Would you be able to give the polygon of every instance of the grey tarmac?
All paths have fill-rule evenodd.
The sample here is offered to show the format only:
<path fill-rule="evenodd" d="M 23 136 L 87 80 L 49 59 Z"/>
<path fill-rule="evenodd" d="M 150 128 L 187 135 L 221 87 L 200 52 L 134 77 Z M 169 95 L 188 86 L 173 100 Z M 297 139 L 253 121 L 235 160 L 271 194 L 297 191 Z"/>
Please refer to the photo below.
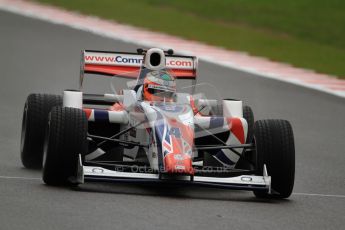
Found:
<path fill-rule="evenodd" d="M 345 219 L 345 100 L 337 97 L 313 90 L 273 80 L 266 79 L 201 61 L 199 65 L 199 82 L 213 83 L 224 98 L 240 98 L 254 110 L 256 119 L 271 118 L 280 118 L 290 120 L 294 128 L 296 149 L 296 176 L 294 194 L 287 200 L 257 200 L 251 192 L 232 191 L 219 189 L 159 186 L 150 187 L 144 185 L 97 183 L 84 184 L 78 188 L 49 187 L 43 184 L 40 171 L 24 169 L 20 161 L 19 147 L 22 111 L 27 95 L 32 92 L 61 94 L 63 89 L 78 87 L 80 51 L 84 49 L 91 49 L 125 51 L 136 51 L 136 46 L 65 27 L 0 11 L 0 133 L 0 229 L 36 229 L 266 229 L 344 229 Z"/>

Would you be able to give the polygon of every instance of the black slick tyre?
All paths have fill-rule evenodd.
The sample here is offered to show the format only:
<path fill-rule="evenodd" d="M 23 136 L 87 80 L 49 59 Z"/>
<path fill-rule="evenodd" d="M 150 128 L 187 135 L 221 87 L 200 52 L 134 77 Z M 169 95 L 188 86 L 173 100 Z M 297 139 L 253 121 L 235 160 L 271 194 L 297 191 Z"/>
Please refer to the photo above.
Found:
<path fill-rule="evenodd" d="M 46 123 L 47 125 L 48 115 L 51 109 L 55 106 L 62 106 L 62 97 L 58 95 L 40 94 L 32 94 L 28 96 L 25 104 L 23 113 L 21 135 L 21 142 L 20 146 L 21 156 L 21 160 L 24 167 L 32 169 L 38 169 L 42 167 L 43 147 L 45 131 Z"/>
<path fill-rule="evenodd" d="M 290 123 L 285 120 L 260 120 L 254 123 L 254 139 L 256 147 L 256 154 L 257 162 L 256 166 L 258 174 L 262 176 L 264 164 L 266 165 L 268 174 L 271 178 L 272 195 L 261 191 L 255 191 L 254 194 L 260 198 L 288 198 L 291 194 L 294 186 L 295 164 L 295 152 L 293 131 Z"/>
<path fill-rule="evenodd" d="M 44 146 L 43 173 L 43 181 L 49 185 L 66 185 L 71 184 L 71 180 L 77 176 L 77 165 L 79 153 L 83 158 L 87 152 L 87 136 L 88 124 L 86 116 L 83 110 L 74 108 L 62 107 L 54 107 L 51 112 L 48 123 Z"/>
<path fill-rule="evenodd" d="M 245 105 L 244 107 L 243 105 L 243 117 L 247 122 L 248 126 L 248 130 L 247 134 L 246 143 L 251 143 L 253 135 L 254 127 L 254 115 L 252 110 L 250 106 Z"/>

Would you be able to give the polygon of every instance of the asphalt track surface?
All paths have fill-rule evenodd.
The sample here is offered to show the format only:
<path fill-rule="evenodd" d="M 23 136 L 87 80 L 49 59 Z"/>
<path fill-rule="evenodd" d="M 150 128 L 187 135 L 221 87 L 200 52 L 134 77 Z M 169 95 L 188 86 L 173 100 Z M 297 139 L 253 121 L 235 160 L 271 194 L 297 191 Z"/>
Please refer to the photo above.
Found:
<path fill-rule="evenodd" d="M 294 128 L 296 151 L 296 176 L 294 194 L 287 200 L 275 200 L 271 201 L 256 199 L 251 192 L 186 187 L 182 188 L 120 184 L 83 184 L 78 189 L 50 187 L 42 184 L 40 171 L 27 170 L 21 166 L 19 148 L 22 110 L 27 94 L 35 92 L 60 94 L 64 88 L 77 88 L 79 70 L 80 50 L 87 48 L 92 49 L 126 51 L 133 51 L 138 47 L 84 32 L 0 11 L 0 131 L 0 229 L 179 229 L 344 229 L 345 221 L 345 100 L 328 94 L 273 80 L 265 79 L 203 62 L 199 62 L 199 81 L 213 83 L 223 97 L 242 98 L 246 104 L 251 105 L 255 113 L 256 119 L 271 118 L 281 118 L 290 120 Z"/>

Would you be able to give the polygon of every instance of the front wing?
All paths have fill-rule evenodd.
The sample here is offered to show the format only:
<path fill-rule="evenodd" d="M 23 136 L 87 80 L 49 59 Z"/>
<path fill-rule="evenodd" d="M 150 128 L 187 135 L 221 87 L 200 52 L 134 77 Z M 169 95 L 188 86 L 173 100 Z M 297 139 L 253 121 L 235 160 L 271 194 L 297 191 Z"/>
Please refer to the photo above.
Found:
<path fill-rule="evenodd" d="M 83 183 L 89 181 L 119 182 L 124 182 L 155 183 L 159 183 L 180 184 L 201 186 L 221 188 L 226 188 L 240 190 L 258 191 L 259 190 L 271 193 L 271 178 L 267 172 L 266 166 L 264 165 L 263 176 L 251 175 L 243 175 L 232 177 L 225 177 L 189 176 L 162 175 L 154 173 L 130 172 L 124 172 L 106 169 L 98 166 L 83 166 L 80 157 L 78 165 L 78 170 L 77 183 Z"/>

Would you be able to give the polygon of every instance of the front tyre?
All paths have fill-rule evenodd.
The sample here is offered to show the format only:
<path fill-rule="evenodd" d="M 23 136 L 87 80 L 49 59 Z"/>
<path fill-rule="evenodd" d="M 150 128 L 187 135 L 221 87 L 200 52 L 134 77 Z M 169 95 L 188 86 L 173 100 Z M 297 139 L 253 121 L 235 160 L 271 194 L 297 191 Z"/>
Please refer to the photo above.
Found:
<path fill-rule="evenodd" d="M 65 185 L 70 184 L 71 179 L 75 178 L 77 174 L 77 162 L 79 153 L 84 157 L 87 152 L 87 136 L 88 124 L 86 116 L 83 110 L 74 108 L 64 107 L 54 107 L 51 112 L 49 118 L 44 147 L 43 180 L 47 185 Z"/>
<path fill-rule="evenodd" d="M 295 152 L 293 131 L 290 123 L 285 120 L 260 120 L 254 123 L 254 137 L 256 148 L 257 167 L 258 173 L 262 174 L 264 164 L 266 164 L 268 174 L 271 178 L 272 194 L 259 191 L 255 191 L 254 193 L 257 197 L 264 198 L 286 198 L 290 196 L 292 192 L 294 184 L 295 166 Z"/>
<path fill-rule="evenodd" d="M 62 106 L 62 97 L 57 95 L 41 94 L 30 94 L 27 99 L 24 108 L 22 121 L 21 140 L 21 160 L 23 165 L 27 168 L 36 168 L 38 169 L 42 167 L 43 145 L 44 141 L 45 127 L 47 123 L 49 111 L 55 106 Z"/>

